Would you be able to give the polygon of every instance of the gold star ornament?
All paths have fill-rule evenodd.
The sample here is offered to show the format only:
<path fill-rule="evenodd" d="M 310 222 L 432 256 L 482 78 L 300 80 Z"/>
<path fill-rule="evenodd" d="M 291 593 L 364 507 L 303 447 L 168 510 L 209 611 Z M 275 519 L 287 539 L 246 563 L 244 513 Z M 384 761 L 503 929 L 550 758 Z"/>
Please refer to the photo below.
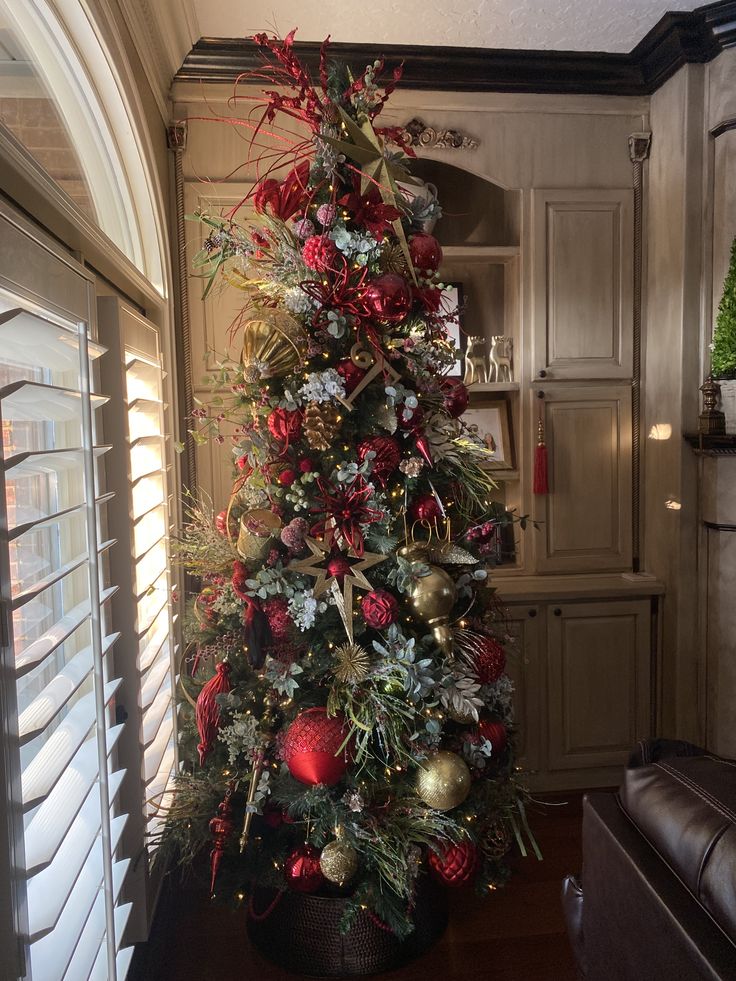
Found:
<path fill-rule="evenodd" d="M 352 548 L 345 551 L 336 550 L 333 545 L 307 537 L 306 543 L 312 553 L 308 558 L 292 560 L 288 567 L 292 571 L 315 578 L 313 594 L 316 599 L 328 590 L 332 593 L 344 624 L 349 641 L 353 643 L 353 590 L 355 586 L 370 591 L 373 587 L 364 574 L 367 569 L 386 560 L 387 556 L 375 553 L 365 552 L 359 557 Z"/>

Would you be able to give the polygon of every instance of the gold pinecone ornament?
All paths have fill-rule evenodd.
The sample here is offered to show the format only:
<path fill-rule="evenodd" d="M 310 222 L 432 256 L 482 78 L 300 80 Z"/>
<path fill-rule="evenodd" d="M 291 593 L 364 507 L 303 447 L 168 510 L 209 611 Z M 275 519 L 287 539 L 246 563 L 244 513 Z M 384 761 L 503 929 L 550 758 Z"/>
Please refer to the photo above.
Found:
<path fill-rule="evenodd" d="M 325 451 L 329 449 L 339 431 L 342 418 L 340 410 L 332 403 L 321 403 L 311 402 L 305 407 L 303 422 L 303 433 L 310 447 L 319 451 Z"/>
<path fill-rule="evenodd" d="M 347 885 L 353 878 L 358 868 L 358 853 L 344 840 L 342 830 L 338 828 L 336 840 L 329 843 L 323 848 L 320 858 L 320 867 L 325 879 L 341 887 Z"/>

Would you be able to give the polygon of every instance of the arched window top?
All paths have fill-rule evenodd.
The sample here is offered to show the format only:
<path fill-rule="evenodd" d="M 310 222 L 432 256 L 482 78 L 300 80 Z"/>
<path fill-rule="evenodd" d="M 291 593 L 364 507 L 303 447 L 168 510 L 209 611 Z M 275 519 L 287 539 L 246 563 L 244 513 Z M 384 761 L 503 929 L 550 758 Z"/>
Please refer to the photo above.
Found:
<path fill-rule="evenodd" d="M 149 179 L 141 145 L 111 60 L 80 0 L 0 0 L 0 120 L 73 201 L 115 244 L 163 296 L 164 288 L 161 242 Z"/>

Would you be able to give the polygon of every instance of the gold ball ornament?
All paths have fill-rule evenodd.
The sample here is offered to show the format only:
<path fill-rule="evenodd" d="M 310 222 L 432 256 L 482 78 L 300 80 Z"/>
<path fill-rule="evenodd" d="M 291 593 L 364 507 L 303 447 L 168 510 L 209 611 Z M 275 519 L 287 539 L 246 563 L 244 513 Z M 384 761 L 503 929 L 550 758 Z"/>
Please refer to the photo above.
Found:
<path fill-rule="evenodd" d="M 436 642 L 446 656 L 451 656 L 453 649 L 453 637 L 449 622 L 449 617 L 457 597 L 457 587 L 452 577 L 444 570 L 428 563 L 428 548 L 421 543 L 411 543 L 398 550 L 398 555 L 412 562 L 423 562 L 429 566 L 429 573 L 418 578 L 410 588 L 408 597 L 410 606 L 415 616 L 429 627 Z"/>
<path fill-rule="evenodd" d="M 348 844 L 339 838 L 325 845 L 320 857 L 320 867 L 325 879 L 341 887 L 347 885 L 353 878 L 358 868 L 358 853 Z"/>
<path fill-rule="evenodd" d="M 422 764 L 419 769 L 416 784 L 417 793 L 424 802 L 435 810 L 446 811 L 459 806 L 467 797 L 471 787 L 471 776 L 467 765 L 457 754 L 447 751 L 439 751 Z"/>

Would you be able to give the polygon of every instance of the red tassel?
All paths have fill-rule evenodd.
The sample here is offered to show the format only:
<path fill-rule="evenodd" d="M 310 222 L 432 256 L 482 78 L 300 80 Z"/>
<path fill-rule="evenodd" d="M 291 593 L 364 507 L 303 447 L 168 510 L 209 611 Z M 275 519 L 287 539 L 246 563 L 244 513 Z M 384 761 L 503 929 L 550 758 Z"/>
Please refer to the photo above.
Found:
<path fill-rule="evenodd" d="M 213 743 L 218 731 L 221 711 L 215 697 L 220 694 L 227 694 L 231 689 L 229 677 L 231 670 L 231 666 L 226 660 L 216 665 L 216 673 L 202 688 L 197 698 L 195 716 L 200 739 L 198 747 L 200 765 L 203 765 L 212 748 Z"/>
<path fill-rule="evenodd" d="M 210 820 L 209 829 L 214 839 L 213 847 L 210 858 L 211 866 L 211 881 L 210 896 L 214 897 L 216 880 L 221 863 L 225 846 L 234 829 L 234 823 L 232 819 L 232 810 L 230 801 L 234 788 L 234 784 L 230 783 L 226 792 L 224 800 L 218 805 L 217 815 Z"/>
<path fill-rule="evenodd" d="M 538 438 L 535 450 L 534 464 L 533 493 L 539 495 L 545 495 L 549 492 L 548 481 L 548 456 L 545 442 L 543 421 L 540 416 L 538 424 Z"/>

